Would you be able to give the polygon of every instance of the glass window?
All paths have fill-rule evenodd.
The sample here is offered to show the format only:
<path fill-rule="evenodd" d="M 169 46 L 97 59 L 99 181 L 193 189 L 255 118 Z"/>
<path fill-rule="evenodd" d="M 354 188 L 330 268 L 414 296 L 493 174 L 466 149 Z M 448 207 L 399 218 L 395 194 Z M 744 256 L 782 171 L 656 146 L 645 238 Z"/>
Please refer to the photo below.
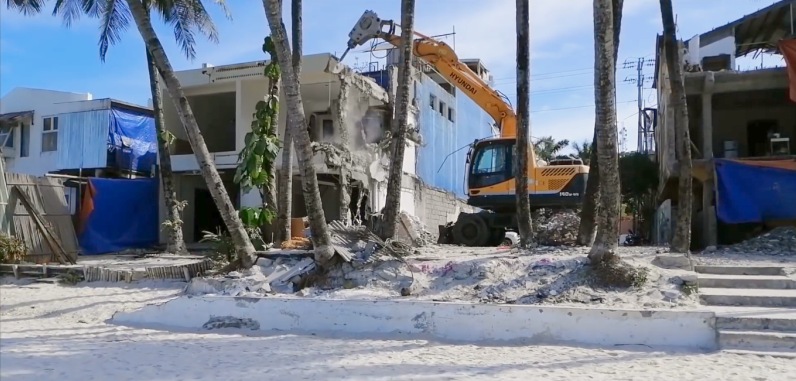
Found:
<path fill-rule="evenodd" d="M 492 173 L 504 171 L 506 163 L 506 146 L 500 145 L 492 145 L 494 146 L 485 147 L 479 154 L 474 167 L 474 173 Z"/>

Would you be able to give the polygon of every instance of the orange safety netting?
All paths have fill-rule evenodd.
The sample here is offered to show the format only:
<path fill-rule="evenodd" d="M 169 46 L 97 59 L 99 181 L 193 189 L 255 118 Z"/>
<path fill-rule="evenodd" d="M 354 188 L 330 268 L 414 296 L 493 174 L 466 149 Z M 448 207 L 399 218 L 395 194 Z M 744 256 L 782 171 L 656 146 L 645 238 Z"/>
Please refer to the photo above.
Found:
<path fill-rule="evenodd" d="M 796 102 L 796 39 L 794 38 L 781 40 L 778 47 L 785 59 L 788 70 L 790 94 L 790 99 L 794 102 Z"/>
<path fill-rule="evenodd" d="M 82 233 L 88 218 L 94 209 L 94 197 L 96 190 L 90 181 L 86 181 L 85 190 L 79 215 L 79 228 L 78 234 Z"/>

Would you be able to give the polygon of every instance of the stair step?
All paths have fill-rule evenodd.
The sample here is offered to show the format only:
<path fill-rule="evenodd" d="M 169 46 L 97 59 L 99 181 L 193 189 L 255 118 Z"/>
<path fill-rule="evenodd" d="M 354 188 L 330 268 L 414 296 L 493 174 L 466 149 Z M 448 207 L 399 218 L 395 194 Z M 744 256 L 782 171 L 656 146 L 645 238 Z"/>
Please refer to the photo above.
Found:
<path fill-rule="evenodd" d="M 796 350 L 796 333 L 792 333 L 773 331 L 747 331 L 725 330 L 719 330 L 719 348 L 726 349 L 755 350 L 788 350 L 786 351 Z"/>
<path fill-rule="evenodd" d="M 796 307 L 796 290 L 758 289 L 726 288 L 715 288 L 699 287 L 699 294 L 700 300 L 704 305 L 723 306 L 746 306 L 769 307 Z"/>
<path fill-rule="evenodd" d="M 796 359 L 796 351 L 774 351 L 752 350 L 730 349 L 726 349 L 721 352 L 742 355 L 751 355 L 765 357 L 769 357 L 791 359 Z"/>
<path fill-rule="evenodd" d="M 704 274 L 731 275 L 783 275 L 784 271 L 783 267 L 771 266 L 752 266 L 748 267 L 744 266 L 727 266 L 705 265 L 698 265 L 694 268 L 696 272 Z"/>
<path fill-rule="evenodd" d="M 718 311 L 716 318 L 716 327 L 719 329 L 749 331 L 770 331 L 792 332 L 796 333 L 796 309 L 758 308 L 759 309 L 739 308 L 726 311 Z"/>
<path fill-rule="evenodd" d="M 715 288 L 745 288 L 752 289 L 756 288 L 765 289 L 796 289 L 796 280 L 780 275 L 730 275 L 708 274 L 700 274 L 698 277 L 700 287 Z"/>

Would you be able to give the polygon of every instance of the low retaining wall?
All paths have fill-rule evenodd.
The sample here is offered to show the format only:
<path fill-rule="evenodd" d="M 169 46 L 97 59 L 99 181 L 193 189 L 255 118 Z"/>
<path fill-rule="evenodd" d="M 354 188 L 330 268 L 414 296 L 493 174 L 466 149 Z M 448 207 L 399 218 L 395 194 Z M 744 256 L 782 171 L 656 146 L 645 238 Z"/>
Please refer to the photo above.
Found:
<path fill-rule="evenodd" d="M 199 329 L 212 318 L 227 317 L 250 319 L 258 323 L 261 330 L 301 331 L 385 334 L 394 333 L 429 336 L 439 339 L 470 342 L 485 341 L 516 341 L 536 343 L 575 343 L 599 345 L 635 344 L 653 346 L 686 347 L 710 350 L 716 348 L 715 314 L 711 312 L 659 310 L 645 311 L 572 308 L 549 306 L 473 304 L 414 301 L 385 301 L 257 298 L 213 297 L 209 296 L 191 297 L 185 296 L 160 305 L 151 305 L 137 311 L 117 313 L 113 318 L 114 323 L 133 325 L 152 325 Z"/>

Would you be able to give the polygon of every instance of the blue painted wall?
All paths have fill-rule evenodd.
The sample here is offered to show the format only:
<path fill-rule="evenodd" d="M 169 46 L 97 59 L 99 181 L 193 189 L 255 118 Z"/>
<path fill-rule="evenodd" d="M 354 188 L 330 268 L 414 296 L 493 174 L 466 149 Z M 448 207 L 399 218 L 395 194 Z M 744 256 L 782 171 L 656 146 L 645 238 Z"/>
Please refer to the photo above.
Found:
<path fill-rule="evenodd" d="M 415 83 L 416 103 L 419 107 L 419 118 L 418 122 L 423 140 L 423 146 L 418 148 L 417 166 L 416 170 L 418 175 L 425 183 L 454 193 L 464 199 L 465 191 L 467 145 L 478 139 L 492 136 L 492 118 L 464 94 L 456 90 L 456 96 L 452 95 L 427 76 L 422 76 L 421 81 Z M 389 77 L 385 70 L 362 73 L 386 88 L 389 88 Z M 434 106 L 432 109 L 431 100 L 434 96 Z M 440 112 L 440 102 L 445 104 Z"/>

